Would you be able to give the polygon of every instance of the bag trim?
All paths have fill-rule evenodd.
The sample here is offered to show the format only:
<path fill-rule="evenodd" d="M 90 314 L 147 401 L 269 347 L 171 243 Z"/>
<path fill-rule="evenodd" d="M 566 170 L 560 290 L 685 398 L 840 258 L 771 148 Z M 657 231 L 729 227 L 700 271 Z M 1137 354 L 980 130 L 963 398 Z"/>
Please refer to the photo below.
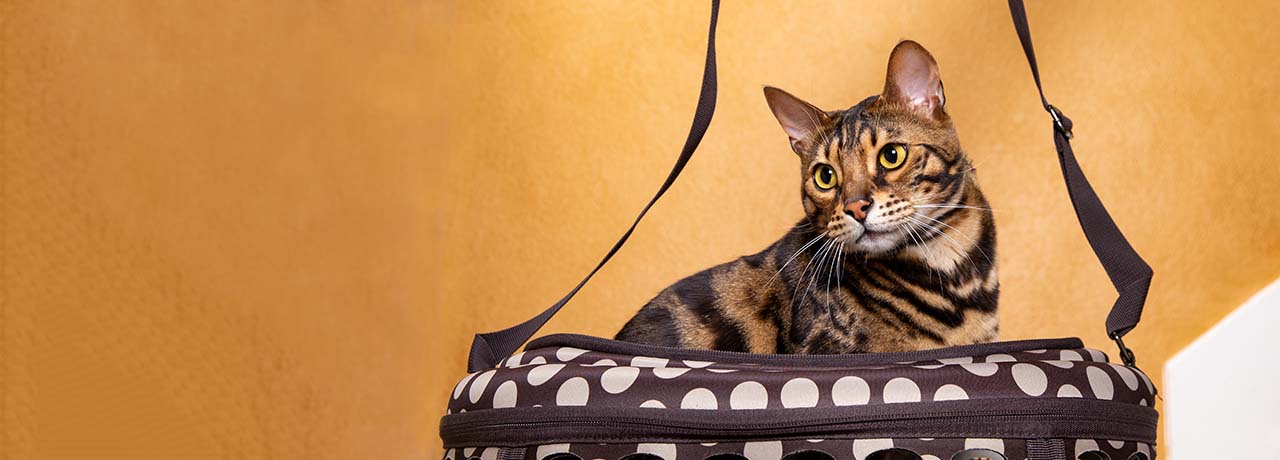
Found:
<path fill-rule="evenodd" d="M 1044 349 L 1049 350 L 1086 348 L 1080 338 L 1071 338 L 1020 340 L 956 346 L 918 351 L 824 355 L 806 355 L 760 354 L 728 351 L 688 349 L 626 342 L 579 334 L 553 334 L 538 338 L 529 343 L 525 350 L 556 347 L 572 347 L 613 354 L 722 362 L 772 364 L 796 366 L 812 365 L 827 366 L 849 366 L 883 364 L 985 355 Z"/>

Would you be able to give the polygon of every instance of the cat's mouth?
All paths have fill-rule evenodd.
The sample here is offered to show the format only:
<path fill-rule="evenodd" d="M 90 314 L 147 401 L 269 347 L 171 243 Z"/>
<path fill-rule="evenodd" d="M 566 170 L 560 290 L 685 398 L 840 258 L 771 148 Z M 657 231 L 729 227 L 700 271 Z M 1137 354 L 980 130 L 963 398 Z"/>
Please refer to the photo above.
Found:
<path fill-rule="evenodd" d="M 852 244 L 857 244 L 866 241 L 880 240 L 889 237 L 896 230 L 875 230 L 869 229 L 864 226 L 854 226 L 853 228 L 847 227 L 843 227 L 835 231 L 828 234 L 830 238 L 839 242 L 844 242 Z"/>

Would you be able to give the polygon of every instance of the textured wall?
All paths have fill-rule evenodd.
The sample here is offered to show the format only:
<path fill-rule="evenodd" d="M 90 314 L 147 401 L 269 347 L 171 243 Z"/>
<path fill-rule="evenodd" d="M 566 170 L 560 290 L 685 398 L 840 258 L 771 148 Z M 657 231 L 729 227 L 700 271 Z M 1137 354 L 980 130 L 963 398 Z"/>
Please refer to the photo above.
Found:
<path fill-rule="evenodd" d="M 684 137 L 698 87 L 707 8 L 702 2 L 481 3 L 357 2 L 24 2 L 0 1 L 0 146 L 0 428 L 0 449 L 11 458 L 62 458 L 95 454 L 102 458 L 432 458 L 440 454 L 436 426 L 448 390 L 462 373 L 471 332 L 507 326 L 552 302 L 589 269 L 660 182 Z M 761 84 L 777 84 L 825 107 L 847 106 L 880 89 L 887 52 L 902 37 L 925 43 L 941 63 L 952 113 L 998 215 L 1003 288 L 1002 317 L 1005 338 L 1078 335 L 1110 352 L 1101 324 L 1113 295 L 1075 223 L 1058 174 L 1048 130 L 1003 3 L 873 2 L 728 2 L 721 13 L 721 107 L 697 158 L 621 254 L 548 330 L 610 334 L 659 288 L 704 266 L 764 247 L 800 215 L 793 156 L 760 95 Z M 1130 339 L 1145 369 L 1158 378 L 1162 361 L 1280 273 L 1280 160 L 1277 5 L 1263 0 L 1222 10 L 1208 2 L 1035 2 L 1030 10 L 1050 96 L 1077 121 L 1077 155 L 1124 230 L 1157 270 L 1146 320 Z"/>

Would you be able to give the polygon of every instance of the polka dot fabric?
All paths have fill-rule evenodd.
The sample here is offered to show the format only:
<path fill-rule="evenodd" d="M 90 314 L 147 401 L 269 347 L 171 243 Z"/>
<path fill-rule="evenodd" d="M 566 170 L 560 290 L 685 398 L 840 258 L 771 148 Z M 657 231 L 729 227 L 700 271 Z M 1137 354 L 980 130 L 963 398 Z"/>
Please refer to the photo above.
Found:
<path fill-rule="evenodd" d="M 508 358 L 496 368 L 464 376 L 449 395 L 448 415 L 442 425 L 449 460 L 543 460 L 550 455 L 569 453 L 583 460 L 618 460 L 639 452 L 667 460 L 703 460 L 718 454 L 738 454 L 749 460 L 781 460 L 792 453 L 817 450 L 836 458 L 864 460 L 878 450 L 907 449 L 926 459 L 949 459 L 964 449 L 990 449 L 1010 459 L 1038 459 L 1027 443 L 1052 441 L 1068 459 L 1089 451 L 1101 451 L 1113 459 L 1126 459 L 1138 452 L 1154 459 L 1154 411 L 1149 408 L 1156 391 L 1149 378 L 1137 369 L 1110 363 L 1102 351 L 1083 347 L 1076 339 L 948 348 L 935 353 L 859 355 L 844 357 L 791 357 L 647 348 L 598 339 L 584 340 L 554 336 L 535 341 L 528 350 Z M 1150 435 L 1125 432 L 1122 436 L 1097 438 L 1108 431 L 1113 418 L 1105 412 L 1072 423 L 1042 424 L 1028 408 L 1047 405 L 1071 413 L 1126 408 L 1113 419 L 1133 421 L 1135 412 L 1150 413 Z M 503 418 L 502 425 L 549 433 L 539 442 L 504 440 L 490 445 L 471 437 L 457 442 L 453 437 L 492 416 Z M 683 425 L 687 423 L 726 423 L 752 427 L 749 436 L 697 431 Z M 633 434 L 616 431 L 634 420 L 660 421 L 673 430 Z M 922 416 L 936 421 L 931 429 L 905 428 L 895 432 L 883 431 Z M 842 424 L 798 431 L 794 427 L 835 417 Z M 984 417 L 1004 421 L 987 432 L 973 426 L 984 426 Z M 870 429 L 854 428 L 862 418 L 878 421 Z M 978 416 L 971 413 L 991 407 L 1004 411 Z M 951 414 L 964 418 L 943 424 Z M 1045 429 L 1034 436 L 1028 430 Z"/>
<path fill-rule="evenodd" d="M 564 346 L 530 350 L 506 360 L 500 368 L 462 377 L 448 406 L 451 413 L 499 408 L 546 406 L 579 406 L 684 410 L 754 410 L 841 407 L 945 401 L 1024 398 L 1085 398 L 1148 406 L 1154 398 L 1154 388 L 1147 377 L 1136 369 L 1109 363 L 1104 353 L 1090 348 L 1039 350 L 838 367 L 798 367 L 729 358 L 718 362 L 694 361 L 652 356 L 627 356 Z"/>
<path fill-rule="evenodd" d="M 704 460 L 714 456 L 727 454 L 740 455 L 749 460 L 781 460 L 785 457 L 798 458 L 814 458 L 803 453 L 822 452 L 837 458 L 865 460 L 874 453 L 889 449 L 905 449 L 920 455 L 923 460 L 949 460 L 957 453 L 969 449 L 989 449 L 1002 455 L 1009 460 L 1023 460 L 1031 457 L 1026 440 L 1006 440 L 990 438 L 834 438 L 830 439 L 776 440 L 741 442 L 609 444 L 601 443 L 568 443 L 539 445 L 525 450 L 519 458 L 523 460 L 547 460 L 560 454 L 568 453 L 585 460 L 616 460 L 636 453 L 651 454 L 663 460 Z M 1088 452 L 1101 451 L 1111 459 L 1127 460 L 1137 453 L 1145 454 L 1149 460 L 1155 458 L 1150 444 L 1115 440 L 1081 439 L 1066 443 L 1066 458 L 1074 459 Z M 447 449 L 445 460 L 497 460 L 501 447 Z"/>

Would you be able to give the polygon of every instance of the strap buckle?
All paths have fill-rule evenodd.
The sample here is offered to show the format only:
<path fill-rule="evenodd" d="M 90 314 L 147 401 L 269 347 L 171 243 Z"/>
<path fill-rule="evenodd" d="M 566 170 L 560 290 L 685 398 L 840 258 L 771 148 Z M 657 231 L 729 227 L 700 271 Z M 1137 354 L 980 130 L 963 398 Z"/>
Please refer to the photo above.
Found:
<path fill-rule="evenodd" d="M 1120 334 L 1113 334 L 1111 337 L 1117 345 L 1119 349 L 1120 357 L 1125 366 L 1133 368 L 1136 368 L 1136 357 L 1133 351 L 1125 345 Z"/>
<path fill-rule="evenodd" d="M 1070 128 L 1064 122 L 1064 116 L 1061 111 L 1051 104 L 1046 105 L 1046 109 L 1050 114 L 1054 122 L 1055 128 L 1064 135 L 1068 139 L 1073 139 L 1073 134 Z"/>

